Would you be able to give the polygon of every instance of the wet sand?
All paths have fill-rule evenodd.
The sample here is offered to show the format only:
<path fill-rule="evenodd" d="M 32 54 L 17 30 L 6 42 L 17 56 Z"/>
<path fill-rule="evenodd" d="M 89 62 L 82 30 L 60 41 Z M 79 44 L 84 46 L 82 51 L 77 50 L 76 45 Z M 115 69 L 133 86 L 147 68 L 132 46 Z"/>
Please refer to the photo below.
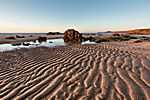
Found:
<path fill-rule="evenodd" d="M 135 43 L 131 41 L 125 42 L 113 42 L 96 44 L 76 45 L 49 48 L 47 47 L 41 47 L 26 49 L 25 48 L 18 50 L 12 51 L 0 52 L 0 100 L 7 100 L 11 99 L 18 100 L 28 99 L 39 100 L 41 99 L 46 100 L 81 100 L 103 100 L 101 99 L 110 100 L 148 100 L 150 97 L 150 43 L 146 42 L 139 43 Z"/>

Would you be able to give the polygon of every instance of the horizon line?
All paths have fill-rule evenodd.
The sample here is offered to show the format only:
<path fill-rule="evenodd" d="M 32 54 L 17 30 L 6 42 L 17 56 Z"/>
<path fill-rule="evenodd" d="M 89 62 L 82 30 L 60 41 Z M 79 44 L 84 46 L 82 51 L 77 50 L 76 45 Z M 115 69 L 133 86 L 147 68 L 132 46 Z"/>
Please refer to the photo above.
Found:
<path fill-rule="evenodd" d="M 150 28 L 134 28 L 134 29 L 120 30 L 116 31 L 118 30 L 112 30 L 102 31 L 90 32 L 91 31 L 87 32 L 79 32 L 82 33 L 93 33 L 104 32 L 108 32 L 108 31 L 113 32 L 117 32 L 121 31 L 119 32 L 123 31 L 121 32 L 126 31 L 135 30 L 146 29 L 150 29 Z M 49 31 L 47 32 L 0 32 L 1 33 L 44 33 L 55 32 L 64 33 L 65 31 L 64 32 L 54 31 Z M 70 28 L 69 28 L 67 29 L 72 29 Z M 78 29 L 77 31 L 79 31 Z"/>

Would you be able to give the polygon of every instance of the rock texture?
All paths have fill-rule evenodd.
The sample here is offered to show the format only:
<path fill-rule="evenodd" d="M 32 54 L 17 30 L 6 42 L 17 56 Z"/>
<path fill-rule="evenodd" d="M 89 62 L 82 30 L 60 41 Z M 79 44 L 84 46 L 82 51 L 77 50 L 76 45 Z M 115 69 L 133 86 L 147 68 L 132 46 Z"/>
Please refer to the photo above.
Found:
<path fill-rule="evenodd" d="M 64 36 L 64 41 L 67 42 L 82 42 L 82 35 L 77 31 L 73 29 L 69 29 L 65 31 Z"/>

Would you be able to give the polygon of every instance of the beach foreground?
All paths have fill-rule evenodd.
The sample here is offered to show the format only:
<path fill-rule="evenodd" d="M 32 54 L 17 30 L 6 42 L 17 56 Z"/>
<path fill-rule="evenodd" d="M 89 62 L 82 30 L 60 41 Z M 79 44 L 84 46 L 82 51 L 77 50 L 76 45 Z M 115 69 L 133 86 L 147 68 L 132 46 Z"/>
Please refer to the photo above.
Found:
<path fill-rule="evenodd" d="M 49 48 L 47 47 L 40 47 L 27 49 L 23 48 L 19 50 L 0 52 L 0 100 L 7 100 L 12 99 L 16 100 L 31 99 L 35 100 L 44 99 L 54 100 L 57 99 L 61 100 L 65 99 L 70 100 L 78 100 L 76 99 L 85 100 L 99 100 L 103 99 L 110 100 L 119 100 L 117 99 L 126 100 L 145 100 L 150 98 L 150 43 L 146 42 L 138 43 L 131 41 L 125 42 L 109 42 L 97 44 L 75 45 L 66 46 Z"/>

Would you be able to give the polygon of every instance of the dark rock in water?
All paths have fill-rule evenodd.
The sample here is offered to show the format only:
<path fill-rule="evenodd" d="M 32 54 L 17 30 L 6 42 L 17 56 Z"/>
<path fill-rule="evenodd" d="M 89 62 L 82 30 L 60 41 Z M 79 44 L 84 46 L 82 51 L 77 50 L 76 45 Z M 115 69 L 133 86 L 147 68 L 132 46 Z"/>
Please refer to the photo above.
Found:
<path fill-rule="evenodd" d="M 23 42 L 24 47 L 25 46 L 28 46 L 32 44 Z"/>
<path fill-rule="evenodd" d="M 80 42 L 78 43 L 82 42 L 82 35 L 77 31 L 73 29 L 69 29 L 65 31 L 64 36 L 64 41 L 67 42 L 76 42 L 74 43 Z"/>
<path fill-rule="evenodd" d="M 20 46 L 21 44 L 21 42 L 15 42 L 10 45 L 14 46 Z"/>
<path fill-rule="evenodd" d="M 58 32 L 51 32 L 47 33 L 47 35 L 62 35 L 62 33 Z"/>
<path fill-rule="evenodd" d="M 20 36 L 16 35 L 16 38 L 25 38 L 25 36 Z"/>
<path fill-rule="evenodd" d="M 49 43 L 54 43 L 50 41 Z"/>
<path fill-rule="evenodd" d="M 142 36 L 142 38 L 148 38 L 146 36 Z"/>
<path fill-rule="evenodd" d="M 43 37 L 39 36 L 38 38 L 38 42 L 41 43 L 42 42 L 46 42 L 47 38 L 45 37 Z"/>
<path fill-rule="evenodd" d="M 7 39 L 17 39 L 15 37 L 11 36 L 9 37 L 5 38 Z"/>

